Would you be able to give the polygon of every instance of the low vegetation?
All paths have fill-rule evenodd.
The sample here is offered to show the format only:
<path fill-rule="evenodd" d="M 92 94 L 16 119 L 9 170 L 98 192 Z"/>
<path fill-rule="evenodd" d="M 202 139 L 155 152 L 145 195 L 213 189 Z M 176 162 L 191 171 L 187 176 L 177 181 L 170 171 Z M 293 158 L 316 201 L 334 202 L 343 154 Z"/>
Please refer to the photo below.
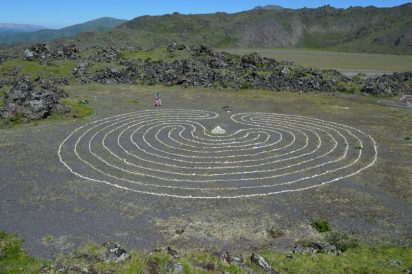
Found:
<path fill-rule="evenodd" d="M 9 60 L 0 65 L 0 73 L 3 75 L 12 73 L 15 77 L 19 78 L 24 75 L 30 75 L 30 77 L 34 78 L 38 77 L 43 78 L 49 78 L 53 79 L 66 77 L 71 75 L 77 63 L 75 60 L 57 60 L 51 61 L 46 64 L 41 64 L 35 61 L 26 61 L 20 58 L 18 59 Z"/>
<path fill-rule="evenodd" d="M 315 220 L 311 223 L 312 227 L 316 229 L 317 231 L 321 233 L 331 231 L 331 227 L 329 223 L 326 219 L 321 219 L 323 218 Z"/>
<path fill-rule="evenodd" d="M 41 267 L 47 264 L 48 262 L 44 260 L 34 258 L 29 256 L 23 247 L 23 241 L 14 234 L 9 234 L 5 232 L 0 230 L 0 273 L 7 273 L 11 274 L 18 273 L 38 273 Z"/>
<path fill-rule="evenodd" d="M 37 259 L 29 256 L 23 247 L 23 241 L 15 235 L 0 231 L 0 273 L 52 273 L 58 266 L 73 270 L 79 269 L 71 273 L 79 273 L 83 270 L 90 269 L 97 273 L 169 273 L 175 269 L 180 268 L 185 273 L 246 273 L 250 270 L 254 273 L 261 273 L 259 267 L 251 263 L 248 255 L 243 257 L 245 268 L 234 262 L 228 264 L 220 261 L 217 255 L 212 252 L 200 251 L 185 252 L 179 253 L 179 258 L 175 259 L 163 251 L 144 253 L 134 251 L 130 252 L 131 258 L 121 263 L 107 263 L 97 260 L 105 252 L 101 246 L 94 243 L 88 243 L 73 251 L 58 255 L 55 259 L 49 260 Z M 400 247 L 390 247 L 384 246 L 374 247 L 360 245 L 348 247 L 345 252 L 338 256 L 320 253 L 316 254 L 291 254 L 269 250 L 260 252 L 276 270 L 282 273 L 403 273 L 412 267 L 412 248 Z"/>
<path fill-rule="evenodd" d="M 71 112 L 68 114 L 74 118 L 84 118 L 92 114 L 93 114 L 93 109 L 87 105 L 81 102 L 82 98 L 78 97 L 67 97 L 69 98 L 62 99 L 61 102 L 65 105 L 71 108 Z"/>
<path fill-rule="evenodd" d="M 332 231 L 328 233 L 326 237 L 328 242 L 333 245 L 336 246 L 337 249 L 343 251 L 341 252 L 345 252 L 351 249 L 359 247 L 359 241 L 355 238 L 348 234 L 337 231 Z"/>

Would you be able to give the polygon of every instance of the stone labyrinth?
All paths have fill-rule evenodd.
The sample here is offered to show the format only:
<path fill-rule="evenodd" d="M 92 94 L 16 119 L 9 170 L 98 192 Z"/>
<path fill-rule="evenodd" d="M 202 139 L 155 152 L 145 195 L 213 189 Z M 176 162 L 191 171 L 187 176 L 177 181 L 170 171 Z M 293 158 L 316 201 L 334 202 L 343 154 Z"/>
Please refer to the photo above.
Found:
<path fill-rule="evenodd" d="M 377 148 L 374 140 L 358 129 L 342 124 L 301 116 L 271 113 L 237 113 L 229 117 L 230 128 L 225 128 L 226 135 L 213 135 L 210 130 L 219 124 L 220 119 L 218 114 L 210 111 L 175 109 L 162 109 L 161 111 L 151 110 L 124 114 L 95 121 L 74 130 L 60 145 L 58 153 L 61 162 L 75 175 L 87 180 L 138 193 L 192 199 L 223 199 L 262 196 L 304 190 L 331 183 L 358 174 L 375 163 L 377 158 Z"/>

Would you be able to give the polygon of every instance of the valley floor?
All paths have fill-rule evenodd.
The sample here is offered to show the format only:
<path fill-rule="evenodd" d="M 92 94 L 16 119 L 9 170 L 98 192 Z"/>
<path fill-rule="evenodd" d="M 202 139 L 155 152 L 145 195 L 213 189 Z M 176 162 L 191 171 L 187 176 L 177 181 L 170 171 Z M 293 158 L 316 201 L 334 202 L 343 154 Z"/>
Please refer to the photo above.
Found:
<path fill-rule="evenodd" d="M 335 69 L 343 73 L 350 73 L 351 76 L 355 73 L 363 73 L 369 76 L 374 76 L 386 73 L 409 71 L 412 71 L 412 55 L 406 55 L 373 54 L 363 53 L 351 53 L 309 49 L 289 48 L 257 48 L 255 49 L 221 49 L 224 51 L 235 54 L 243 54 L 258 51 L 262 56 L 278 60 L 294 62 L 302 66 L 323 69 Z"/>
<path fill-rule="evenodd" d="M 410 157 L 412 145 L 412 109 L 398 109 L 377 105 L 375 97 L 338 94 L 305 94 L 252 90 L 239 91 L 151 86 L 109 85 L 66 86 L 71 97 L 89 100 L 95 114 L 83 119 L 51 119 L 34 124 L 22 125 L 0 131 L 0 229 L 18 233 L 25 241 L 30 254 L 45 257 L 53 256 L 62 251 L 70 250 L 87 241 L 102 242 L 113 240 L 123 244 L 128 248 L 147 250 L 170 245 L 178 249 L 226 249 L 238 251 L 256 249 L 291 250 L 296 240 L 307 238 L 315 238 L 319 235 L 310 224 L 314 219 L 322 218 L 327 219 L 335 230 L 352 234 L 366 243 L 412 246 L 412 198 Z M 231 114 L 253 112 L 280 113 L 310 117 L 352 126 L 373 137 L 377 144 L 378 154 L 377 162 L 371 167 L 358 174 L 327 185 L 306 190 L 259 197 L 208 200 L 165 197 L 137 193 L 87 180 L 74 175 L 59 161 L 58 149 L 62 141 L 75 129 L 99 119 L 134 111 L 153 110 L 152 101 L 156 91 L 161 91 L 163 109 L 197 109 L 219 113 L 219 119 L 214 123 L 207 124 L 207 129 L 211 129 L 217 124 L 232 131 L 228 118 Z M 281 237 L 272 238 L 267 231 L 281 231 Z M 229 115 L 221 108 L 227 105 L 235 108 Z"/>

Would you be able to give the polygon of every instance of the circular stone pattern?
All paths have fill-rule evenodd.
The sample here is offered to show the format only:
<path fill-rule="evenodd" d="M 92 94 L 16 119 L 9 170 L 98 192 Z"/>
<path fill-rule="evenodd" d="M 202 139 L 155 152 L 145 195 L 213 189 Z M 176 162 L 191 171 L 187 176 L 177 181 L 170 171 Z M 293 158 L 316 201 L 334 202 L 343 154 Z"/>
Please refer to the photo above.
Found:
<path fill-rule="evenodd" d="M 192 199 L 222 199 L 263 196 L 304 190 L 331 183 L 357 174 L 374 164 L 377 158 L 377 150 L 375 141 L 358 129 L 349 126 L 308 117 L 273 113 L 240 113 L 230 116 L 230 129 L 226 128 L 226 135 L 215 135 L 210 132 L 220 121 L 218 114 L 210 111 L 176 109 L 163 109 L 134 112 L 115 116 L 95 121 L 76 129 L 61 143 L 58 153 L 61 162 L 75 175 L 87 180 L 138 193 Z"/>

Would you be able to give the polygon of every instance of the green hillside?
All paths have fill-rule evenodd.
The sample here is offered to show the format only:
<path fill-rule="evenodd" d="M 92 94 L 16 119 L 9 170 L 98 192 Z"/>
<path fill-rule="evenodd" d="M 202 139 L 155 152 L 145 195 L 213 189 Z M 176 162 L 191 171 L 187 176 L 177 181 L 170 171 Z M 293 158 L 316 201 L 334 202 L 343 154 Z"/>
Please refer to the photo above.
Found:
<path fill-rule="evenodd" d="M 65 28 L 55 30 L 53 29 L 44 29 L 39 31 L 28 33 L 18 33 L 12 34 L 5 36 L 0 36 L 0 44 L 10 44 L 20 42 L 48 41 L 57 39 L 71 37 L 78 35 L 79 33 L 92 32 L 103 32 L 111 29 L 127 21 L 125 20 L 107 17 L 103 17 L 95 20 L 90 21 L 80 24 L 73 25 Z"/>
<path fill-rule="evenodd" d="M 288 9 L 258 9 L 232 14 L 223 13 L 188 15 L 176 13 L 160 16 L 142 16 L 129 21 L 106 33 L 83 34 L 75 38 L 75 42 L 82 45 L 109 44 L 120 46 L 161 47 L 171 42 L 190 44 L 204 43 L 214 47 L 238 47 L 242 48 L 253 47 L 259 48 L 266 47 L 297 47 L 327 49 L 347 51 L 404 54 L 412 54 L 412 3 L 392 8 L 360 7 L 353 7 L 346 9 L 338 9 L 328 6 L 312 9 L 305 8 L 296 10 Z"/>

